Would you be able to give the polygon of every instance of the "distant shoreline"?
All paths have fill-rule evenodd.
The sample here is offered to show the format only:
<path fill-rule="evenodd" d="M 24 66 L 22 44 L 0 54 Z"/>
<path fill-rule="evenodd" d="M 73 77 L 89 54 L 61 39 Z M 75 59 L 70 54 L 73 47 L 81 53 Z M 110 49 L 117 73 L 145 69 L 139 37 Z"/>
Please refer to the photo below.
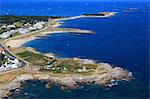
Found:
<path fill-rule="evenodd" d="M 98 14 L 84 14 L 77 16 L 68 17 L 60 19 L 57 20 L 56 18 L 56 21 L 67 20 L 75 19 L 82 18 L 105 18 L 113 16 L 118 13 L 116 12 L 102 12 L 105 14 L 103 16 Z"/>
<path fill-rule="evenodd" d="M 37 31 L 33 32 L 32 34 L 22 35 L 12 38 L 9 39 L 4 41 L 5 46 L 9 47 L 7 46 L 14 47 L 20 47 L 25 43 L 39 38 L 43 36 L 45 36 L 49 34 L 62 33 L 73 33 L 77 32 L 75 33 L 88 34 L 93 34 L 94 32 L 86 30 L 81 30 L 77 29 L 73 30 L 64 30 L 52 31 L 42 32 L 40 31 L 47 29 L 46 27 L 45 29 L 44 29 Z M 36 32 L 40 32 L 39 34 Z"/>
<path fill-rule="evenodd" d="M 29 41 L 30 41 L 34 40 L 42 36 L 44 36 L 48 34 L 61 33 L 74 33 L 89 34 L 94 34 L 94 32 L 90 30 L 83 30 L 71 28 L 57 28 L 62 25 L 61 24 L 59 21 L 66 20 L 76 19 L 81 18 L 98 18 L 109 17 L 114 15 L 118 12 L 106 12 L 106 15 L 104 16 L 89 16 L 83 15 L 70 17 L 66 18 L 65 17 L 63 18 L 55 19 L 52 21 L 56 23 L 53 25 L 52 26 L 54 29 L 47 30 L 50 28 L 48 27 L 46 27 L 43 29 L 35 31 L 34 32 L 23 35 L 22 35 L 8 39 L 5 42 L 4 40 L 4 44 L 7 46 L 14 47 L 20 47 L 25 43 Z"/>

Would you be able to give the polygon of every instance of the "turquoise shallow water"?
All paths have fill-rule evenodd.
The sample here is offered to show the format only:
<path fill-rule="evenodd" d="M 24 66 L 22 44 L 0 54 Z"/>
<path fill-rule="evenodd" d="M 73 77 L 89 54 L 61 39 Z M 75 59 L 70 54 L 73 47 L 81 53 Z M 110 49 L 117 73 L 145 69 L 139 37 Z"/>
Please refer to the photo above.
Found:
<path fill-rule="evenodd" d="M 101 11 L 116 11 L 120 13 L 112 17 L 108 18 L 89 18 L 70 20 L 66 21 L 62 27 L 85 29 L 93 30 L 97 33 L 93 35 L 85 35 L 65 34 L 67 33 L 50 35 L 46 37 L 31 41 L 23 45 L 35 48 L 42 52 L 52 52 L 57 54 L 61 57 L 76 57 L 93 59 L 99 62 L 105 62 L 109 63 L 113 65 L 122 67 L 132 71 L 136 79 L 129 83 L 121 82 L 116 86 L 108 90 L 97 86 L 86 86 L 80 89 L 74 90 L 61 90 L 59 86 L 54 86 L 50 89 L 46 89 L 44 85 L 45 82 L 34 81 L 28 82 L 23 85 L 22 91 L 18 94 L 13 94 L 13 97 L 20 98 L 22 97 L 31 98 L 90 98 L 88 99 L 95 98 L 114 98 L 112 99 L 121 98 L 134 98 L 139 99 L 148 98 L 149 90 L 148 91 L 149 85 L 149 58 L 148 54 L 149 48 L 148 44 L 149 34 L 149 22 L 148 24 L 149 13 L 148 11 L 149 7 L 147 2 L 85 2 L 49 2 L 39 2 L 27 4 L 30 2 L 13 2 L 13 4 L 7 3 L 3 3 L 3 5 L 8 5 L 2 9 L 2 14 L 6 14 L 25 15 L 68 15 L 66 16 L 78 15 L 84 13 L 93 13 Z M 129 8 L 139 8 L 134 12 L 122 12 Z M 24 4 L 23 6 L 17 5 L 18 4 Z M 21 13 L 18 9 L 22 9 Z M 37 6 L 42 4 L 44 6 Z M 67 6 L 71 4 L 73 6 Z M 28 5 L 28 7 L 24 7 Z"/>

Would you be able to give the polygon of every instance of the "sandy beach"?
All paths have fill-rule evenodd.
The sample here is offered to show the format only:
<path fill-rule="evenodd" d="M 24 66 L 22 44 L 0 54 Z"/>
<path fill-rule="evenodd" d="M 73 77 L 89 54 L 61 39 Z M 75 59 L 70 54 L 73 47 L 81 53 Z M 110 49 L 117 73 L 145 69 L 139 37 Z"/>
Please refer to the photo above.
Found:
<path fill-rule="evenodd" d="M 107 12 L 106 13 L 104 12 L 106 15 L 105 16 L 85 16 L 85 15 L 73 16 L 74 17 L 62 18 L 62 19 L 57 19 L 54 21 L 71 20 L 71 19 L 79 19 L 79 18 L 106 18 L 106 17 L 110 17 L 118 13 L 117 12 L 108 12 L 108 13 Z M 107 13 L 107 14 L 106 13 Z"/>
<path fill-rule="evenodd" d="M 32 35 L 28 37 L 23 37 L 25 38 L 20 37 L 13 39 L 9 39 L 4 42 L 6 46 L 15 47 L 20 47 L 25 43 L 29 41 L 30 41 L 40 38 L 37 36 L 43 36 L 49 34 L 58 33 L 56 32 L 63 33 L 61 32 L 63 31 L 59 31 L 55 32 L 47 32 L 37 35 Z"/>
<path fill-rule="evenodd" d="M 57 29 L 59 30 L 55 29 L 57 30 L 51 30 L 53 31 L 49 30 L 47 32 L 47 28 L 46 28 L 38 31 L 36 31 L 32 33 L 27 34 L 18 36 L 13 38 L 8 39 L 4 41 L 4 45 L 8 47 L 8 46 L 11 47 L 20 47 L 25 43 L 29 41 L 31 41 L 47 35 L 49 34 L 60 33 L 75 33 L 88 34 L 92 34 L 95 32 L 87 30 L 73 29 L 67 29 L 61 30 Z"/>
<path fill-rule="evenodd" d="M 94 32 L 95 31 L 88 30 L 84 30 L 69 28 L 57 28 L 62 25 L 61 24 L 59 21 L 66 20 L 76 19 L 81 18 L 98 18 L 109 17 L 114 15 L 118 12 L 112 12 L 104 16 L 87 16 L 83 15 L 70 17 L 66 18 L 56 19 L 52 21 L 56 23 L 52 25 L 52 28 L 55 28 L 50 30 L 49 31 L 48 27 L 43 28 L 45 29 L 38 30 L 34 32 L 23 35 L 18 36 L 13 38 L 7 39 L 5 42 L 4 40 L 4 45 L 11 47 L 20 47 L 25 43 L 39 38 L 40 37 L 50 34 L 59 33 L 76 33 L 89 34 L 93 34 Z"/>
<path fill-rule="evenodd" d="M 95 64 L 98 66 L 94 71 L 87 75 L 75 74 L 55 74 L 55 75 L 50 72 L 49 73 L 47 72 L 34 71 L 34 69 L 37 69 L 37 67 L 33 68 L 30 68 L 22 69 L 22 71 L 17 73 L 15 72 L 11 74 L 14 75 L 14 76 L 8 84 L 1 85 L 0 88 L 0 97 L 4 97 L 5 96 L 7 97 L 10 92 L 10 90 L 14 90 L 19 88 L 20 87 L 22 82 L 26 82 L 28 80 L 45 80 L 49 82 L 54 82 L 52 83 L 58 84 L 65 88 L 76 88 L 79 84 L 77 83 L 84 84 L 93 84 L 107 86 L 112 87 L 114 84 L 114 82 L 125 80 L 125 81 L 129 81 L 133 79 L 132 72 L 130 72 L 120 67 L 113 67 L 112 65 L 105 63 L 98 63 L 94 62 L 93 64 Z M 57 20 L 53 20 L 57 22 L 51 27 L 53 28 L 46 27 L 40 30 L 39 30 L 26 34 L 10 38 L 4 41 L 3 44 L 4 45 L 7 47 L 14 48 L 16 49 L 22 46 L 24 43 L 40 38 L 49 34 L 60 33 L 75 33 L 88 34 L 92 34 L 95 32 L 88 30 L 84 30 L 68 28 L 58 28 L 58 26 L 62 25 L 57 21 L 63 20 L 65 19 L 61 19 Z M 91 62 L 91 60 L 83 61 L 82 59 L 78 59 L 82 64 L 86 64 Z M 64 20 L 67 20 L 77 18 L 84 18 L 87 16 L 78 16 L 76 17 L 72 17 Z M 53 55 L 49 54 L 45 54 L 45 56 L 49 57 L 53 57 Z M 6 76 L 8 75 L 2 75 L 2 78 L 10 78 Z M 33 51 L 35 51 L 31 49 L 33 48 L 29 49 L 31 53 Z M 74 57 L 74 61 L 75 60 L 77 61 L 77 57 L 76 59 Z M 66 59 L 69 60 L 69 58 Z"/>

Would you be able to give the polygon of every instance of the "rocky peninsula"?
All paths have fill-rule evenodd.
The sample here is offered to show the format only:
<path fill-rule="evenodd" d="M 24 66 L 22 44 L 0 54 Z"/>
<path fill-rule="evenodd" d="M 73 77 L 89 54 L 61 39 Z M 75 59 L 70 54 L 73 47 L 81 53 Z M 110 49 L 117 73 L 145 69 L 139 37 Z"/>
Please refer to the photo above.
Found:
<path fill-rule="evenodd" d="M 14 90 L 19 88 L 21 86 L 22 82 L 24 82 L 28 80 L 44 80 L 48 82 L 45 86 L 49 88 L 52 84 L 60 84 L 64 90 L 64 88 L 75 88 L 79 86 L 77 85 L 84 84 L 94 84 L 104 86 L 108 86 L 110 87 L 115 85 L 115 82 L 123 80 L 128 81 L 129 81 L 133 78 L 132 73 L 119 67 L 113 67 L 110 65 L 106 63 L 99 63 L 98 62 L 97 67 L 93 72 L 89 72 L 88 74 L 74 73 L 73 74 L 67 73 L 63 73 L 51 74 L 51 72 L 42 72 L 29 69 L 25 70 L 24 69 L 24 74 L 16 76 L 16 78 L 9 82 L 9 83 L 2 86 L 0 86 L 0 97 L 6 96 L 8 95 L 10 90 Z M 89 63 L 91 64 L 96 64 L 95 62 L 91 60 L 75 59 L 74 58 L 75 62 L 77 60 L 81 62 L 82 64 L 86 64 L 85 61 L 91 61 L 95 63 Z"/>
<path fill-rule="evenodd" d="M 129 81 L 133 79 L 133 77 L 132 73 L 127 70 L 120 67 L 115 67 L 107 63 L 100 63 L 93 60 L 88 59 L 72 58 L 59 58 L 52 54 L 48 55 L 44 53 L 38 52 L 35 50 L 30 48 L 26 48 L 22 47 L 23 44 L 29 41 L 34 39 L 38 39 L 40 37 L 46 36 L 47 34 L 60 33 L 76 33 L 89 34 L 93 34 L 94 32 L 95 31 L 87 30 L 74 29 L 66 28 L 59 28 L 57 27 L 61 25 L 61 20 L 72 19 L 77 18 L 81 18 L 90 17 L 88 16 L 82 15 L 84 16 L 77 17 L 63 18 L 59 18 L 53 19 L 48 21 L 48 26 L 40 30 L 36 31 L 26 34 L 17 36 L 7 39 L 3 42 L 3 45 L 9 49 L 13 54 L 29 63 L 29 66 L 9 72 L 4 74 L 0 74 L 0 97 L 7 97 L 9 94 L 11 90 L 15 90 L 19 88 L 22 84 L 22 83 L 27 81 L 30 80 L 44 80 L 48 82 L 45 86 L 49 88 L 52 84 L 60 84 L 64 90 L 64 88 L 75 88 L 79 86 L 81 84 L 94 84 L 102 86 L 106 86 L 110 87 L 116 85 L 115 81 L 116 82 L 124 80 L 125 81 Z M 104 17 L 114 15 L 114 13 L 105 13 Z"/>

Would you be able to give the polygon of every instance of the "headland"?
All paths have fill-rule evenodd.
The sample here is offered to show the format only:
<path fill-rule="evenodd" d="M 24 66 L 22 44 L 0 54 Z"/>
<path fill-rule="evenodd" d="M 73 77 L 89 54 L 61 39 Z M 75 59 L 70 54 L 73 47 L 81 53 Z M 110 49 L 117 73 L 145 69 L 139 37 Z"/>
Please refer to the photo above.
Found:
<path fill-rule="evenodd" d="M 18 69 L 18 70 L 3 74 L 0 74 L 0 97 L 4 97 L 9 95 L 10 90 L 14 90 L 20 87 L 22 83 L 28 80 L 44 80 L 48 81 L 47 85 L 46 86 L 48 87 L 52 85 L 52 83 L 60 84 L 63 88 L 75 88 L 80 84 L 87 83 L 91 84 L 95 84 L 103 86 L 107 86 L 111 87 L 117 84 L 114 82 L 123 81 L 121 80 L 129 81 L 133 79 L 133 77 L 132 73 L 127 70 L 120 67 L 115 67 L 107 63 L 99 63 L 93 60 L 88 59 L 72 58 L 59 58 L 57 57 L 53 54 L 47 54 L 39 52 L 32 48 L 26 48 L 22 47 L 23 44 L 29 41 L 45 36 L 49 34 L 58 33 L 76 33 L 89 34 L 93 34 L 94 32 L 90 30 L 71 29 L 69 28 L 59 28 L 57 27 L 61 25 L 60 21 L 62 20 L 66 20 L 79 18 L 94 17 L 108 17 L 114 15 L 114 13 L 110 13 L 106 12 L 108 13 L 97 14 L 95 15 L 91 14 L 74 17 L 64 18 L 58 18 L 50 19 L 45 27 L 41 29 L 25 34 L 12 37 L 7 39 L 3 41 L 2 45 L 4 46 L 16 56 L 28 62 L 29 66 L 24 68 Z"/>

